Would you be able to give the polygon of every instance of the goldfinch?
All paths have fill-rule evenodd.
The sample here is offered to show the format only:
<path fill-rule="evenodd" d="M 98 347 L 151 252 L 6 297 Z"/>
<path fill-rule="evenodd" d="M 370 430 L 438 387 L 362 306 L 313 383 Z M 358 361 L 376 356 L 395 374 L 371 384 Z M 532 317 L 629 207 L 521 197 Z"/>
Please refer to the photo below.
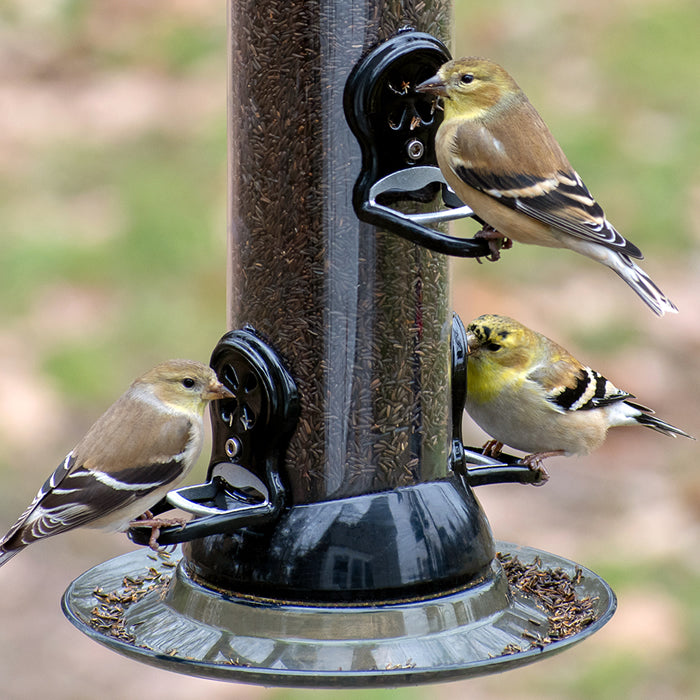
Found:
<path fill-rule="evenodd" d="M 546 476 L 541 460 L 553 456 L 585 455 L 602 445 L 609 428 L 617 426 L 641 425 L 673 437 L 679 435 L 694 439 L 683 431 L 653 416 L 652 410 L 630 400 L 635 396 L 617 388 L 597 371 L 582 364 L 555 342 L 506 316 L 484 314 L 467 325 L 467 387 L 466 410 L 478 425 L 494 439 L 486 443 L 484 452 L 496 456 L 504 445 L 529 453 L 522 461 Z"/>
<path fill-rule="evenodd" d="M 212 369 L 198 362 L 187 360 L 171 360 L 158 365 L 134 381 L 126 392 L 102 415 L 44 484 L 31 504 L 0 542 L 0 566 L 32 542 L 82 526 L 87 526 L 114 531 L 124 531 L 134 524 L 154 527 L 151 545 L 155 545 L 156 530 L 167 521 L 145 519 L 134 522 L 181 480 L 196 462 L 203 444 L 203 412 L 209 401 L 233 396 L 218 380 Z"/>
<path fill-rule="evenodd" d="M 485 226 L 478 236 L 501 241 L 505 238 L 528 244 L 571 249 L 607 266 L 620 276 L 657 315 L 677 311 L 676 307 L 630 258 L 643 258 L 640 250 L 620 234 L 607 220 L 602 209 L 574 170 L 544 122 L 512 77 L 498 64 L 483 58 L 467 57 L 445 63 L 436 75 L 417 86 L 416 90 L 443 98 L 444 119 L 436 134 L 436 150 L 439 166 L 450 186 Z M 498 247 L 491 247 L 496 260 Z"/>

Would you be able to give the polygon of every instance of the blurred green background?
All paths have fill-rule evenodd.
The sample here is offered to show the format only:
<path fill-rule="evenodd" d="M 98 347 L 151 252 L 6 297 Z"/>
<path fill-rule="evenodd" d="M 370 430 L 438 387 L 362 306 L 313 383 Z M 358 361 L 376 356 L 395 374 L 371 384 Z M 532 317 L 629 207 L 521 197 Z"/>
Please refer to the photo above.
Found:
<path fill-rule="evenodd" d="M 226 64 L 224 3 L 189 0 L 54 0 L 43 2 L 0 0 L 0 530 L 8 528 L 50 471 L 95 418 L 136 375 L 164 357 L 206 359 L 225 327 Z M 645 268 L 681 310 L 678 316 L 656 319 L 611 272 L 568 252 L 516 246 L 496 265 L 457 260 L 453 274 L 453 304 L 465 321 L 485 311 L 510 314 L 556 339 L 671 422 L 700 435 L 700 5 L 696 0 L 455 1 L 454 53 L 486 55 L 505 65 L 525 90 L 614 224 L 646 253 Z M 182 677 L 125 660 L 89 641 L 63 620 L 58 601 L 69 581 L 97 562 L 132 548 L 123 536 L 81 532 L 38 544 L 0 571 L 0 682 L 3 698 L 122 698 L 145 692 L 149 698 L 303 698 L 546 698 L 686 698 L 700 695 L 700 566 L 697 559 L 700 516 L 700 477 L 697 442 L 667 439 L 650 431 L 619 430 L 592 458 L 550 461 L 551 480 L 545 488 L 493 487 L 478 492 L 497 538 L 531 545 L 573 558 L 601 573 L 617 591 L 620 610 L 606 628 L 578 648 L 528 668 L 492 677 L 423 688 L 367 692 L 267 690 Z M 467 419 L 466 434 L 475 445 L 485 438 Z M 466 222 L 459 232 L 470 235 L 476 226 Z"/>

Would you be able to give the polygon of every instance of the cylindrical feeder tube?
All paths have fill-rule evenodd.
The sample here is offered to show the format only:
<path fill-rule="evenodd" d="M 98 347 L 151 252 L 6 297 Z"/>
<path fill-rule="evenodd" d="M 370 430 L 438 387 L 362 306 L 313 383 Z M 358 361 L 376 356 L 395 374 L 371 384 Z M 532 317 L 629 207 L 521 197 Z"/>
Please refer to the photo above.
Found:
<path fill-rule="evenodd" d="M 300 390 L 301 410 L 298 425 L 287 451 L 285 469 L 293 505 L 339 498 L 428 481 L 447 475 L 451 432 L 449 365 L 450 318 L 447 258 L 359 221 L 352 207 L 352 190 L 361 166 L 360 149 L 343 113 L 343 90 L 352 67 L 368 51 L 407 25 L 447 40 L 451 5 L 448 0 L 410 1 L 353 0 L 231 0 L 229 22 L 230 39 L 229 144 L 230 151 L 229 254 L 229 326 L 234 329 L 250 323 L 284 359 Z"/>

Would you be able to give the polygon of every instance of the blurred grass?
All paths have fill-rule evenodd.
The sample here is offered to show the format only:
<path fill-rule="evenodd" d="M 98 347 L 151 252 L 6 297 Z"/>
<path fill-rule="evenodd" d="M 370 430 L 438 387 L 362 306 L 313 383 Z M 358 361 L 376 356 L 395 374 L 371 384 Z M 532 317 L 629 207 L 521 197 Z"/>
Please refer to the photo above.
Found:
<path fill-rule="evenodd" d="M 182 352 L 207 351 L 224 329 L 224 215 L 225 135 L 220 128 L 194 142 L 156 134 L 146 134 L 130 143 L 90 150 L 79 144 L 67 144 L 46 154 L 41 184 L 27 183 L 28 190 L 42 189 L 48 205 L 46 214 L 33 201 L 20 198 L 7 214 L 7 243 L 0 252 L 0 267 L 7 271 L 0 282 L 3 311 L 8 317 L 30 313 L 44 287 L 67 282 L 88 294 L 116 295 L 119 311 L 116 321 L 98 340 L 85 344 L 83 339 L 48 349 L 44 368 L 68 396 L 108 400 L 116 388 L 96 378 L 106 375 L 104 368 L 127 361 L 123 353 L 143 357 L 144 367 L 168 354 L 168 347 L 183 347 Z M 88 223 L 81 209 L 87 208 Z"/>
<path fill-rule="evenodd" d="M 225 325 L 225 15 L 223 3 L 63 0 L 41 3 L 0 1 L 0 353 L 4 393 L 0 398 L 0 473 L 7 488 L 40 481 L 96 414 L 139 372 L 168 355 L 207 359 Z M 576 2 L 565 0 L 467 2 L 455 1 L 454 54 L 484 54 L 503 64 L 526 91 L 615 225 L 644 251 L 660 285 L 697 279 L 700 233 L 700 90 L 700 5 L 695 0 Z M 649 440 L 594 460 L 571 460 L 538 496 L 542 509 L 537 518 L 522 513 L 523 490 L 513 497 L 483 494 L 497 537 L 512 527 L 524 542 L 583 557 L 613 585 L 621 601 L 614 638 L 605 630 L 580 648 L 540 665 L 501 676 L 437 687 L 380 691 L 258 691 L 269 699 L 326 698 L 538 698 L 679 698 L 700 696 L 700 577 L 697 566 L 670 545 L 697 532 L 700 487 L 692 448 L 678 440 L 672 447 Z M 454 303 L 471 312 L 529 312 L 535 320 L 552 326 L 557 340 L 604 362 L 600 371 L 632 372 L 628 388 L 643 397 L 643 389 L 678 409 L 675 421 L 697 435 L 697 371 L 700 346 L 697 328 L 676 319 L 654 320 L 625 287 L 605 270 L 569 253 L 515 245 L 496 266 L 456 261 L 454 283 L 471 295 Z M 671 651 L 652 652 L 648 626 L 638 649 L 623 610 L 626 601 L 660 594 L 675 613 Z M 645 532 L 626 534 L 625 523 L 633 517 L 658 518 L 660 513 L 646 506 L 668 499 L 665 518 L 678 517 L 668 535 L 670 552 L 645 552 Z M 7 523 L 25 503 L 26 494 L 6 488 L 1 496 Z M 28 697 L 34 673 L 25 669 L 7 690 L 9 697 Z M 185 685 L 177 676 L 160 673 L 161 684 L 151 697 L 167 697 Z M 211 697 L 229 697 L 228 686 L 198 681 Z M 654 489 L 657 460 L 662 460 L 670 487 Z M 66 659 L 59 654 L 51 673 L 63 678 Z M 9 626 L 4 641 L 8 655 L 17 637 Z M 80 677 L 62 697 L 79 697 Z M 30 402 L 6 395 L 20 386 Z M 471 235 L 476 225 L 466 222 L 458 233 Z M 25 412 L 29 428 L 15 422 Z M 142 667 L 131 664 L 136 679 Z"/>

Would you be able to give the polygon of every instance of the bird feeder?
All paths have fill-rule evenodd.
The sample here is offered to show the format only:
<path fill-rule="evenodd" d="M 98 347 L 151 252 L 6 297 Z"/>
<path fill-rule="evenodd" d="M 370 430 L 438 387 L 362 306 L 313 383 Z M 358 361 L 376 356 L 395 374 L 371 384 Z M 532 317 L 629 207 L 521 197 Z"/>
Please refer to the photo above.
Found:
<path fill-rule="evenodd" d="M 461 424 L 466 388 L 466 339 L 463 325 L 450 309 L 448 257 L 488 255 L 484 242 L 450 237 L 440 222 L 472 214 L 449 189 L 436 166 L 433 142 L 442 115 L 431 99 L 413 90 L 447 60 L 450 8 L 448 0 L 232 1 L 229 6 L 229 329 L 213 351 L 211 365 L 235 397 L 212 403 L 213 446 L 207 481 L 171 492 L 158 509 L 182 508 L 195 516 L 186 526 L 164 528 L 158 542 L 179 545 L 170 556 L 143 549 L 98 565 L 78 578 L 64 594 L 64 612 L 79 629 L 113 650 L 155 666 L 210 678 L 275 685 L 345 687 L 441 681 L 496 671 L 528 663 L 565 648 L 599 629 L 614 614 L 615 596 L 596 574 L 558 556 L 496 541 L 472 487 L 502 482 L 532 483 L 538 475 L 514 459 L 493 460 L 462 444 Z M 566 582 L 574 599 L 588 602 L 573 633 L 552 632 L 552 617 L 530 587 L 517 587 L 517 574 L 538 578 L 549 576 Z M 143 543 L 148 537 L 135 529 L 131 538 Z"/>

